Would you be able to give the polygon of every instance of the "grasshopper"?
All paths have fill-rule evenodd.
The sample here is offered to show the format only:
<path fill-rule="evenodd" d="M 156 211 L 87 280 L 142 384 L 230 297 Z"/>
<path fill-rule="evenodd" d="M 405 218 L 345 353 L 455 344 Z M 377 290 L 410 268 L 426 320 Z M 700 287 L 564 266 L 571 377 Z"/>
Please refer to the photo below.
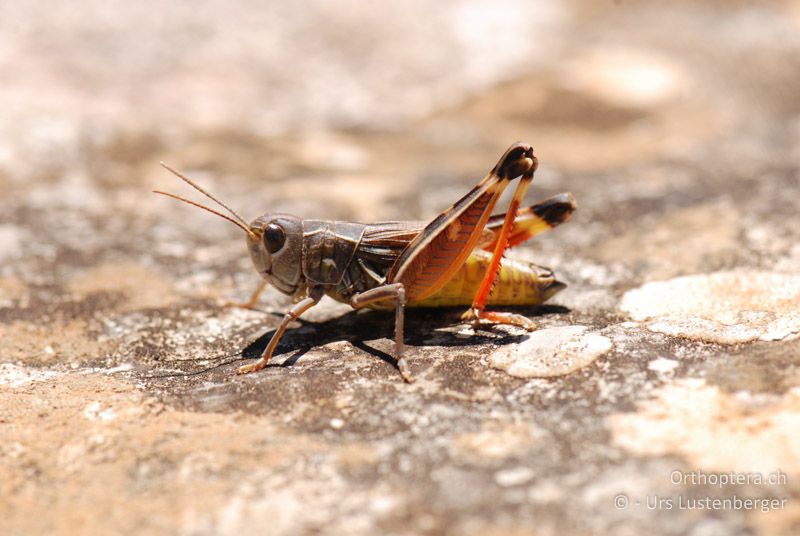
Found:
<path fill-rule="evenodd" d="M 510 324 L 533 330 L 536 325 L 523 315 L 485 310 L 487 305 L 539 305 L 567 286 L 555 278 L 551 270 L 537 265 L 503 259 L 504 252 L 541 232 L 568 220 L 577 206 L 570 193 L 560 194 L 527 208 L 520 209 L 522 199 L 532 181 L 538 162 L 530 145 L 518 141 L 506 151 L 485 178 L 449 208 L 429 222 L 390 221 L 370 224 L 353 222 L 302 219 L 288 214 L 265 214 L 248 223 L 234 211 L 189 179 L 162 163 L 164 167 L 229 212 L 231 217 L 198 203 L 167 192 L 154 191 L 207 210 L 239 226 L 246 234 L 247 245 L 252 261 L 263 280 L 248 302 L 239 305 L 253 307 L 268 283 L 294 299 L 294 304 L 285 315 L 258 361 L 238 368 L 240 374 L 258 371 L 267 365 L 288 325 L 327 295 L 354 308 L 395 309 L 395 360 L 403 379 L 411 383 L 414 378 L 404 355 L 404 311 L 406 307 L 470 306 L 461 318 L 474 323 Z M 504 189 L 517 178 L 518 183 L 506 214 L 491 214 Z"/>

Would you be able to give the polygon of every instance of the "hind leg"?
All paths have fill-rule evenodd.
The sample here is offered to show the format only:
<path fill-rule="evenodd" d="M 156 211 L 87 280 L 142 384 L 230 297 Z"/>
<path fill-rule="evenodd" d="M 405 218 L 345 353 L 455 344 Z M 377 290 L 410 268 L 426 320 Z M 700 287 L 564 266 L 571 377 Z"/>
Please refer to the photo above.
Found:
<path fill-rule="evenodd" d="M 512 313 L 496 312 L 486 312 L 485 307 L 500 270 L 502 257 L 508 247 L 521 202 L 532 181 L 534 169 L 532 169 L 523 175 L 515 191 L 501 228 L 497 233 L 491 260 L 485 275 L 473 300 L 472 306 L 463 314 L 461 318 L 474 324 L 486 323 L 499 324 L 509 324 L 532 330 L 536 328 L 536 324 L 524 316 Z"/>

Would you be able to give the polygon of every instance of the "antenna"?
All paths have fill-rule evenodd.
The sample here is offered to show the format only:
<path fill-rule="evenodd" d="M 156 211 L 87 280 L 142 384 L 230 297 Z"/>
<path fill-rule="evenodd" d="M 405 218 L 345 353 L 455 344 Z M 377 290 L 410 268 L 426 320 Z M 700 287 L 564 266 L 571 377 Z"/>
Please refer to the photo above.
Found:
<path fill-rule="evenodd" d="M 186 203 L 205 210 L 214 214 L 233 223 L 242 229 L 254 240 L 258 240 L 258 236 L 250 229 L 246 226 L 230 217 L 206 206 L 174 194 L 158 190 L 153 190 L 153 193 L 161 194 Z"/>
<path fill-rule="evenodd" d="M 247 228 L 247 222 L 237 213 L 204 189 L 188 178 L 161 161 L 160 165 L 178 177 L 198 191 L 200 192 L 225 209 L 234 216 Z M 205 209 L 211 210 L 205 207 L 175 196 L 171 196 L 173 197 L 190 203 Z M 156 192 L 160 194 L 165 192 Z M 168 196 L 172 194 L 164 194 Z"/>

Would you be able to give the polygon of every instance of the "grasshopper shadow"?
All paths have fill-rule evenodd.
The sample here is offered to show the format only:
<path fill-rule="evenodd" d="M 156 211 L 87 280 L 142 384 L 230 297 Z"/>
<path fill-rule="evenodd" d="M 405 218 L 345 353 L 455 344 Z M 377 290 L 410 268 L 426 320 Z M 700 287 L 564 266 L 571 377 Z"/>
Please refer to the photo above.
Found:
<path fill-rule="evenodd" d="M 394 336 L 394 311 L 352 311 L 332 319 L 317 323 L 298 318 L 301 327 L 287 329 L 267 367 L 291 367 L 305 354 L 312 349 L 329 343 L 347 341 L 357 348 L 395 367 L 396 362 L 393 356 L 367 343 L 387 338 L 393 346 Z M 518 342 L 525 338 L 525 334 L 515 335 L 488 325 L 477 328 L 472 336 L 463 337 L 450 330 L 462 323 L 459 318 L 464 308 L 406 309 L 404 343 L 414 347 L 436 346 L 450 347 L 471 346 L 489 343 L 503 345 Z M 502 309 L 523 314 L 530 317 L 567 314 L 571 311 L 566 307 L 554 305 L 542 305 L 534 307 L 506 307 Z M 241 358 L 252 359 L 260 357 L 275 332 L 273 328 L 244 348 L 239 354 Z"/>

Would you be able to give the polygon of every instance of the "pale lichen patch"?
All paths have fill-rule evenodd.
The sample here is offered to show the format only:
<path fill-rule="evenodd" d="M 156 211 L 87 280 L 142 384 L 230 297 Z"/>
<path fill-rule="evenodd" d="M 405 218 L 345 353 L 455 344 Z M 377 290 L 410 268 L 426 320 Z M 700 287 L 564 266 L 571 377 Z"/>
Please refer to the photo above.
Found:
<path fill-rule="evenodd" d="M 651 282 L 626 293 L 619 307 L 637 321 L 649 320 L 648 330 L 665 334 L 724 344 L 742 343 L 756 340 L 771 341 L 785 339 L 800 332 L 800 274 L 739 270 L 681 277 L 665 281 Z"/>
<path fill-rule="evenodd" d="M 568 374 L 586 366 L 613 348 L 613 342 L 609 338 L 589 330 L 588 326 L 574 325 L 543 329 L 533 332 L 524 340 L 518 344 L 512 344 L 499 348 L 490 355 L 489 362 L 492 367 L 502 370 L 513 376 L 523 378 L 541 378 L 558 376 Z"/>
<path fill-rule="evenodd" d="M 33 369 L 16 365 L 9 363 L 2 363 L 0 366 L 0 387 L 11 387 L 9 388 L 19 387 L 37 381 L 44 381 L 59 375 L 59 372 L 45 370 Z"/>
<path fill-rule="evenodd" d="M 639 404 L 636 412 L 609 415 L 607 421 L 612 432 L 614 444 L 634 454 L 643 456 L 684 455 L 694 468 L 710 471 L 734 471 L 767 473 L 780 470 L 789 474 L 800 475 L 800 441 L 796 432 L 800 427 L 800 388 L 794 388 L 781 397 L 770 398 L 767 402 L 748 396 L 726 393 L 700 379 L 682 379 L 669 384 L 655 391 L 653 398 Z"/>

